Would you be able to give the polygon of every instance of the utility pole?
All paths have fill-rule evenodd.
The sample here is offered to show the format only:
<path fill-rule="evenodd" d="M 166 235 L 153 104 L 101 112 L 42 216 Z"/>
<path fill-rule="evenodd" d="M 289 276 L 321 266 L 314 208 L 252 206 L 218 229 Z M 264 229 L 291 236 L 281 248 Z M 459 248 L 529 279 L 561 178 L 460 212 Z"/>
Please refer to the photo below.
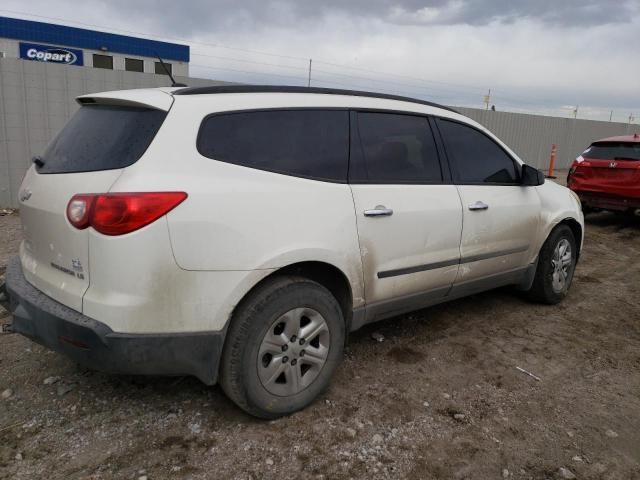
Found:
<path fill-rule="evenodd" d="M 611 122 L 612 121 L 613 111 L 614 110 L 611 110 L 610 115 L 609 121 Z"/>
<path fill-rule="evenodd" d="M 487 110 L 489 110 L 489 106 L 491 97 L 491 89 L 488 89 L 488 94 L 484 96 L 484 101 L 486 109 Z"/>
<path fill-rule="evenodd" d="M 574 119 L 578 118 L 577 117 L 579 106 L 580 105 L 576 105 L 576 106 L 573 112 L 574 114 Z"/>
<path fill-rule="evenodd" d="M 312 60 L 310 57 L 309 61 L 308 78 L 308 87 L 312 86 L 311 85 L 311 80 L 312 64 Z"/>

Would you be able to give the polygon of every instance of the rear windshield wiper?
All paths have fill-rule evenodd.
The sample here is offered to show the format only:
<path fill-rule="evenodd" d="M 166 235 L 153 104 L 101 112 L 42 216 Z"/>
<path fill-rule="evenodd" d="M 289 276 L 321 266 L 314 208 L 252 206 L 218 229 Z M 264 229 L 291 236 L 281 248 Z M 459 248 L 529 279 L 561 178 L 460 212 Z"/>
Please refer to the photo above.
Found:
<path fill-rule="evenodd" d="M 41 156 L 37 156 L 37 155 L 32 158 L 32 162 L 39 168 L 43 167 L 45 163 Z"/>
<path fill-rule="evenodd" d="M 625 160 L 636 161 L 640 160 L 640 158 L 626 157 L 622 156 L 618 157 L 619 156 L 615 157 L 614 156 L 614 160 Z"/>

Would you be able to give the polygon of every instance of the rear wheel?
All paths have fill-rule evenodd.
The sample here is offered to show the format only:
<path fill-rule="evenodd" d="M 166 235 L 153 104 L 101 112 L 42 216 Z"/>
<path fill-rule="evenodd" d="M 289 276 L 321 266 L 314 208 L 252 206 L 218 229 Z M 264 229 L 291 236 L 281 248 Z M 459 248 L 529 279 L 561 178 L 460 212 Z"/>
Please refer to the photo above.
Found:
<path fill-rule="evenodd" d="M 533 300 L 549 304 L 558 304 L 567 294 L 574 275 L 577 257 L 577 248 L 575 238 L 571 229 L 566 225 L 558 225 L 550 234 L 540 251 L 537 268 L 533 284 L 528 294 Z"/>
<path fill-rule="evenodd" d="M 334 372 L 341 359 L 345 338 L 345 325 L 339 304 L 329 291 L 318 283 L 300 277 L 284 276 L 271 279 L 241 303 L 233 319 L 226 339 L 221 368 L 221 385 L 227 395 L 241 408 L 252 415 L 263 418 L 275 418 L 295 412 L 309 405 L 327 387 Z"/>

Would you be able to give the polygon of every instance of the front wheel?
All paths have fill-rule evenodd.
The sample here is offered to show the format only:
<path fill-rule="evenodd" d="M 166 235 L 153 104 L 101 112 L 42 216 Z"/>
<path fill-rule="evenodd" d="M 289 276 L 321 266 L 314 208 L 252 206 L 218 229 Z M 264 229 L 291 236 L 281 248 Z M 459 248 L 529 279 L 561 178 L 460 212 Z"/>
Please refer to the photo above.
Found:
<path fill-rule="evenodd" d="M 566 225 L 559 225 L 552 231 L 542 247 L 539 255 L 537 268 L 533 284 L 528 293 L 529 297 L 536 301 L 549 304 L 557 304 L 567 295 L 573 278 L 577 260 L 577 247 L 575 238 L 571 229 Z"/>
<path fill-rule="evenodd" d="M 234 316 L 226 338 L 221 367 L 221 386 L 230 399 L 246 412 L 261 418 L 272 419 L 298 411 L 313 402 L 328 385 L 333 374 L 341 359 L 345 340 L 345 324 L 339 304 L 330 292 L 318 283 L 300 277 L 284 276 L 270 279 L 242 302 Z"/>

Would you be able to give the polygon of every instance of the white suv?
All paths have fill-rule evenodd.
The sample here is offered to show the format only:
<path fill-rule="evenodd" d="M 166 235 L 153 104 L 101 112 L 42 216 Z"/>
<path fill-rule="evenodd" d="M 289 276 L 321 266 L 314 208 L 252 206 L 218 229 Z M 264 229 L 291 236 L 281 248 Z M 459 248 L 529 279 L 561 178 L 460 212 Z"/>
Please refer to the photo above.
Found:
<path fill-rule="evenodd" d="M 583 240 L 583 217 L 578 199 L 566 188 L 548 182 L 482 126 L 446 107 L 402 97 L 316 88 L 229 86 L 219 87 L 132 90 L 79 96 L 80 109 L 27 173 L 20 192 L 20 212 L 25 236 L 18 256 L 7 267 L 4 301 L 13 314 L 13 330 L 85 364 L 104 371 L 138 374 L 195 375 L 207 384 L 220 383 L 230 399 L 252 415 L 271 419 L 304 408 L 326 388 L 341 358 L 347 334 L 364 324 L 503 285 L 515 285 L 542 302 L 557 303 L 567 294 Z"/>

